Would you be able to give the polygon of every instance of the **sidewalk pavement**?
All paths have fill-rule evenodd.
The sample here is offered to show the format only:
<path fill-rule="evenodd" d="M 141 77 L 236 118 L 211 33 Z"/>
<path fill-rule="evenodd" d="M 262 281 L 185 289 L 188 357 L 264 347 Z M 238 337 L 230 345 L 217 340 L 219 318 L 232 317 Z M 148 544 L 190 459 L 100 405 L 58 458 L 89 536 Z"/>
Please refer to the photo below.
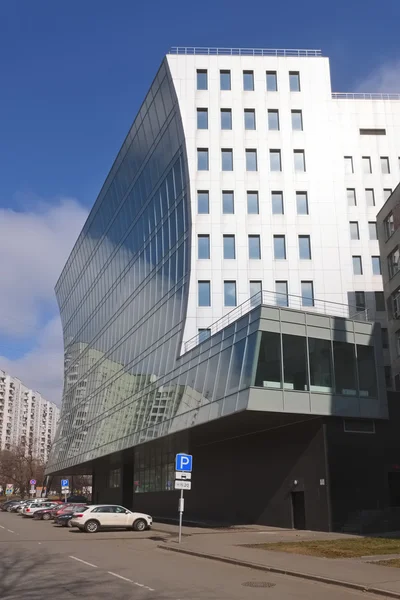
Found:
<path fill-rule="evenodd" d="M 183 527 L 182 544 L 177 544 L 177 526 L 156 524 L 153 529 L 164 533 L 164 542 L 159 544 L 159 548 L 255 569 L 278 573 L 374 593 L 385 597 L 400 598 L 400 569 L 371 564 L 366 560 L 373 561 L 376 557 L 365 557 L 358 559 L 329 559 L 243 547 L 244 544 L 257 544 L 272 542 L 326 539 L 335 539 L 341 537 L 349 538 L 354 536 L 331 533 L 288 530 L 264 527 L 229 528 L 228 530 L 216 529 L 206 530 L 194 527 Z"/>

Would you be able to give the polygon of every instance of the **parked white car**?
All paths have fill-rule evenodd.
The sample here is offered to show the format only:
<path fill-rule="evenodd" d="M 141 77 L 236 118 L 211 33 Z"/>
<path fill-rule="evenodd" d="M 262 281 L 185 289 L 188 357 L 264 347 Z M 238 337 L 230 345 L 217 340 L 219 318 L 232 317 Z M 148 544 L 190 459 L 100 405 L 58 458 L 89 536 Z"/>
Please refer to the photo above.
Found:
<path fill-rule="evenodd" d="M 101 528 L 118 528 L 133 529 L 136 531 L 143 531 L 152 527 L 152 517 L 145 514 L 131 511 L 119 505 L 95 505 L 90 507 L 84 512 L 75 514 L 71 520 L 71 526 L 90 533 L 95 533 Z"/>
<path fill-rule="evenodd" d="M 33 517 L 34 513 L 39 510 L 45 509 L 46 508 L 50 508 L 58 506 L 58 504 L 51 502 L 40 502 L 42 503 L 31 502 L 23 507 L 20 513 L 23 517 Z"/>

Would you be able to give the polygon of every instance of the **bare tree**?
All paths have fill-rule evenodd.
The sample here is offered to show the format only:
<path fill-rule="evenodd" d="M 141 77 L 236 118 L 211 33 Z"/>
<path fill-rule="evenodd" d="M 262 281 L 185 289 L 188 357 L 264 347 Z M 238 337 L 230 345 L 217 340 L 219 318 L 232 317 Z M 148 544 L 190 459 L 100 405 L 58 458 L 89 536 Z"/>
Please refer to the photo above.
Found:
<path fill-rule="evenodd" d="M 0 484 L 5 488 L 6 484 L 13 484 L 15 489 L 19 489 L 20 495 L 27 495 L 29 488 L 29 482 L 32 478 L 41 483 L 44 477 L 44 462 L 33 455 L 32 448 L 21 444 L 12 447 L 10 450 L 4 450 L 0 451 Z"/>

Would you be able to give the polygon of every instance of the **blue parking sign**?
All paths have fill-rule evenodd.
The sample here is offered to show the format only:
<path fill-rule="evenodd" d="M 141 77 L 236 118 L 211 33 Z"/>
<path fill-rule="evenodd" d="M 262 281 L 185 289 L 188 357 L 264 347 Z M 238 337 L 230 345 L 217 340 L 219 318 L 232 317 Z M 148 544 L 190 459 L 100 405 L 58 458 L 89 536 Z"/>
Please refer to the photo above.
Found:
<path fill-rule="evenodd" d="M 175 465 L 176 471 L 182 471 L 191 472 L 192 470 L 192 456 L 187 454 L 181 453 L 180 453 L 176 455 L 176 461 Z"/>
<path fill-rule="evenodd" d="M 69 487 L 69 480 L 67 479 L 62 479 L 61 482 L 61 487 Z"/>

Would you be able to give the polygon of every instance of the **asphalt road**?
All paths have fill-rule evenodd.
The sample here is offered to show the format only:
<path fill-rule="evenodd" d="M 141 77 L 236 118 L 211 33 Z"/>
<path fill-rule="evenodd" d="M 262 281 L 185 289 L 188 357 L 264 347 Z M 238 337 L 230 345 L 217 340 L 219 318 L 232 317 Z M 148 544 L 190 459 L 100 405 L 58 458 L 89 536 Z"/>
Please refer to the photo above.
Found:
<path fill-rule="evenodd" d="M 158 548 L 161 539 L 169 535 L 156 530 L 157 524 L 152 531 L 141 533 L 122 531 L 100 532 L 96 534 L 85 534 L 75 529 L 59 528 L 52 523 L 23 518 L 18 515 L 0 512 L 0 599 L 5 600 L 76 600 L 82 598 L 86 600 L 248 600 L 286 600 L 290 599 L 309 600 L 320 597 L 326 600 L 361 600 L 371 596 L 357 592 L 283 576 L 262 573 L 249 569 L 169 552 Z"/>

